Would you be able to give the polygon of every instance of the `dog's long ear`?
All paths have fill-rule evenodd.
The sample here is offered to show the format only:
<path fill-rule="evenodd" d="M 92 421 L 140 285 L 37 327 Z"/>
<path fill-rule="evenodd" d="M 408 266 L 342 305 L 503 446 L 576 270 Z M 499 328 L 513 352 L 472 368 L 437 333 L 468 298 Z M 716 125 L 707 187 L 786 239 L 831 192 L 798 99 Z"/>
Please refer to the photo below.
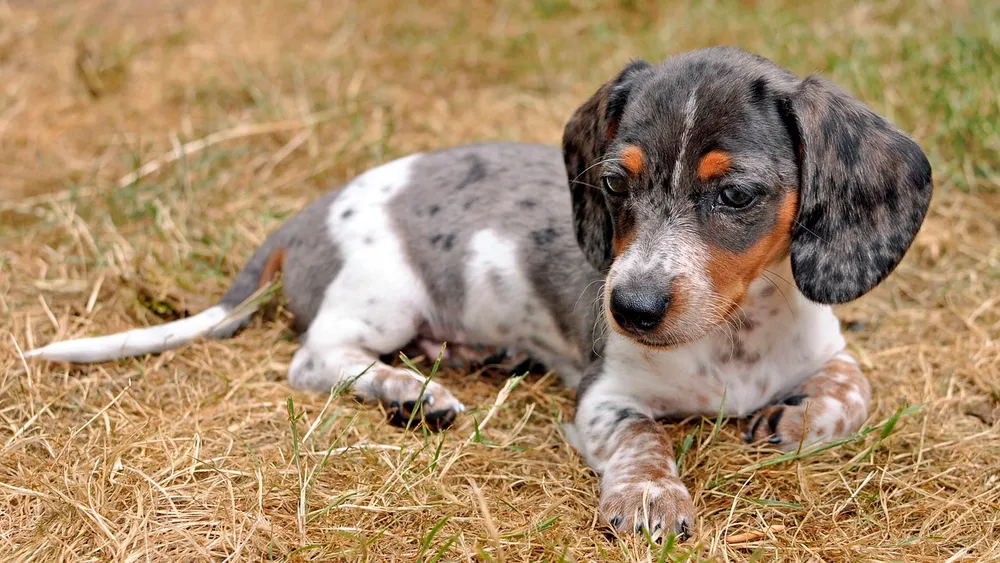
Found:
<path fill-rule="evenodd" d="M 637 60 L 630 63 L 614 78 L 599 88 L 595 94 L 575 111 L 565 127 L 562 144 L 563 154 L 571 192 L 576 236 L 579 244 L 589 262 L 602 273 L 609 268 L 613 258 L 612 248 L 613 226 L 600 181 L 601 167 L 600 162 L 608 145 L 616 133 L 618 124 L 632 89 L 635 76 L 652 67 L 647 61 Z"/>
<path fill-rule="evenodd" d="M 859 101 L 825 79 L 812 76 L 799 83 L 784 105 L 793 127 L 799 151 L 800 181 L 799 209 L 791 240 L 791 263 L 796 284 L 807 298 L 817 303 L 836 304 L 849 302 L 867 293 L 883 281 L 898 265 L 921 227 L 932 196 L 932 169 L 924 153 L 916 143 Z"/>

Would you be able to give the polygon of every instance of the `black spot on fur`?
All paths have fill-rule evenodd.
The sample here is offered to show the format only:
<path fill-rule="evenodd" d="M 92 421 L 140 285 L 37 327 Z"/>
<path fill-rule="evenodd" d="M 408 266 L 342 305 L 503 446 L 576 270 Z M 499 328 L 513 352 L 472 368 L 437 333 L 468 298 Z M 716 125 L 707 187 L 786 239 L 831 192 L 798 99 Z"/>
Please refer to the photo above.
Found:
<path fill-rule="evenodd" d="M 440 206 L 436 205 L 432 205 L 428 210 L 429 215 L 432 216 L 436 215 L 440 210 Z"/>
<path fill-rule="evenodd" d="M 341 217 L 343 219 L 348 219 L 353 213 L 353 209 L 349 208 L 342 212 Z"/>
<path fill-rule="evenodd" d="M 531 233 L 536 245 L 539 246 L 543 246 L 551 243 L 557 239 L 560 233 L 555 229 L 550 227 L 545 229 L 537 230 Z"/>
<path fill-rule="evenodd" d="M 367 245 L 371 245 L 374 241 L 374 240 L 371 236 L 367 236 L 363 238 L 363 243 Z"/>
<path fill-rule="evenodd" d="M 767 80 L 762 77 L 757 79 L 751 84 L 750 95 L 750 99 L 754 104 L 761 105 L 765 103 L 768 97 Z"/>
<path fill-rule="evenodd" d="M 613 426 L 616 427 L 628 420 L 647 418 L 642 413 L 630 408 L 622 408 L 617 410 L 615 417 Z"/>
<path fill-rule="evenodd" d="M 464 203 L 463 205 L 463 209 L 465 210 L 469 210 L 478 200 L 478 198 L 472 198 Z"/>
<path fill-rule="evenodd" d="M 436 234 L 430 238 L 430 242 L 433 247 L 447 251 L 451 250 L 455 242 L 456 236 L 453 232 L 452 234 Z"/>
<path fill-rule="evenodd" d="M 528 199 L 524 200 L 520 200 L 518 203 L 518 206 L 524 209 L 530 209 L 534 208 L 537 204 L 535 201 Z"/>
<path fill-rule="evenodd" d="M 487 169 L 482 159 L 475 155 L 470 155 L 463 160 L 470 164 L 467 174 L 455 187 L 456 191 L 461 191 L 469 186 L 482 180 L 487 176 Z"/>

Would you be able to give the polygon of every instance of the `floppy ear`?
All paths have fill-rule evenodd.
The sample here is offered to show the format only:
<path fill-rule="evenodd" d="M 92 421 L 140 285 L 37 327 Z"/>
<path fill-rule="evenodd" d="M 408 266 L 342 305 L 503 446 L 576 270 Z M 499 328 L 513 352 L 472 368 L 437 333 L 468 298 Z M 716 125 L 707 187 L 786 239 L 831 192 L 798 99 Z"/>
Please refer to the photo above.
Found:
<path fill-rule="evenodd" d="M 916 143 L 856 99 L 825 79 L 813 76 L 801 81 L 786 105 L 797 128 L 800 172 L 799 210 L 791 239 L 792 272 L 800 290 L 811 301 L 826 304 L 846 303 L 863 295 L 882 282 L 898 265 L 922 225 L 932 195 L 932 169 L 924 153 Z"/>
<path fill-rule="evenodd" d="M 607 271 L 613 259 L 612 247 L 613 225 L 600 180 L 601 168 L 599 163 L 616 132 L 618 123 L 630 94 L 635 76 L 650 68 L 650 64 L 642 59 L 630 63 L 613 79 L 602 86 L 590 99 L 577 109 L 565 126 L 562 147 L 571 192 L 576 236 L 579 244 L 589 262 L 601 272 Z"/>

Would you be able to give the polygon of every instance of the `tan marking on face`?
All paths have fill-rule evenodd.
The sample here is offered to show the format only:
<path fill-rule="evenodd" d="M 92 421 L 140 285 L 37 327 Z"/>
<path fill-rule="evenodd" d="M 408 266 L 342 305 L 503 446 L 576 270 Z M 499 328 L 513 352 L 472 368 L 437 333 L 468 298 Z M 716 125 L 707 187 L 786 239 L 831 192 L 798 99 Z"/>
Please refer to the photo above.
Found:
<path fill-rule="evenodd" d="M 637 146 L 632 145 L 625 148 L 621 153 L 621 158 L 622 164 L 632 176 L 636 176 L 640 174 L 643 169 L 645 157 L 642 149 Z"/>
<path fill-rule="evenodd" d="M 719 150 L 713 150 L 702 157 L 698 165 L 697 174 L 698 179 L 703 183 L 719 177 L 726 173 L 731 168 L 731 159 L 727 153 Z"/>
<path fill-rule="evenodd" d="M 285 248 L 278 248 L 270 254 L 264 266 L 263 271 L 258 281 L 258 290 L 270 283 L 283 270 L 286 252 Z"/>
<path fill-rule="evenodd" d="M 790 192 L 781 202 L 773 230 L 744 252 L 736 253 L 719 248 L 709 248 L 707 270 L 715 291 L 727 308 L 725 316 L 730 315 L 744 299 L 751 282 L 760 276 L 765 268 L 787 255 L 790 248 L 791 230 L 798 207 L 798 193 Z"/>
<path fill-rule="evenodd" d="M 616 231 L 613 238 L 613 247 L 616 257 L 621 255 L 625 252 L 635 239 L 635 229 L 628 229 L 626 230 Z"/>

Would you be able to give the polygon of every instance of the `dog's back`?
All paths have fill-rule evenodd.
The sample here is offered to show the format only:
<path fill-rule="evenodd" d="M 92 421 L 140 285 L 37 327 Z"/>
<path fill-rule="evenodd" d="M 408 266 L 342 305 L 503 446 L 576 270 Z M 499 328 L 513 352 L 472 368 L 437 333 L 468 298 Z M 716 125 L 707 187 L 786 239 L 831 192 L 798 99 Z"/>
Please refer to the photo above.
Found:
<path fill-rule="evenodd" d="M 575 379 L 590 353 L 597 351 L 595 321 L 600 275 L 584 260 L 574 237 L 566 173 L 558 147 L 516 143 L 490 143 L 457 147 L 403 157 L 374 168 L 351 180 L 341 189 L 328 192 L 288 220 L 262 243 L 216 306 L 192 317 L 158 326 L 99 337 L 58 342 L 25 354 L 58 361 L 93 362 L 158 352 L 177 347 L 200 337 L 230 337 L 246 324 L 254 310 L 245 304 L 280 270 L 283 292 L 298 331 L 307 333 L 324 311 L 323 326 L 314 329 L 325 338 L 346 331 L 372 332 L 367 347 L 386 354 L 406 344 L 397 340 L 419 336 L 456 343 L 478 343 L 523 349 L 544 362 L 560 363 L 571 380 Z"/>

